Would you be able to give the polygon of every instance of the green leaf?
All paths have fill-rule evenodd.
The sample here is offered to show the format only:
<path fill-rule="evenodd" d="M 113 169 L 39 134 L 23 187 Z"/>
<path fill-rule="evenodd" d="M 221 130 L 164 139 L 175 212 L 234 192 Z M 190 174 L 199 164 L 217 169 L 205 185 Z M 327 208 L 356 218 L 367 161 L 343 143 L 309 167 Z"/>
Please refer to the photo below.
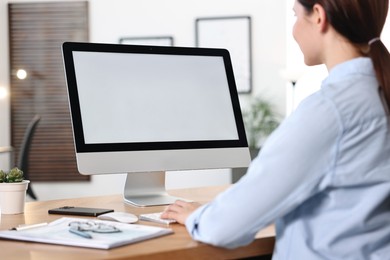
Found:
<path fill-rule="evenodd" d="M 16 167 L 12 169 L 7 173 L 2 170 L 0 172 L 0 182 L 12 183 L 17 182 L 22 182 L 23 180 L 23 171 L 22 171 Z"/>
<path fill-rule="evenodd" d="M 6 182 L 6 180 L 7 174 L 2 170 L 0 170 L 0 183 Z"/>

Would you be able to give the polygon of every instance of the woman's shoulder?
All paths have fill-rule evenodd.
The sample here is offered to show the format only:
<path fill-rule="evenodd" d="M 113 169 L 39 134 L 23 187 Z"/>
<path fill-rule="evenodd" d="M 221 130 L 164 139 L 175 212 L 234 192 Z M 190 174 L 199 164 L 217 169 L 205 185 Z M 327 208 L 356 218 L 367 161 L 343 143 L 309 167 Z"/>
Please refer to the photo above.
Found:
<path fill-rule="evenodd" d="M 381 99 L 379 89 L 379 85 L 375 77 L 365 74 L 354 75 L 354 78 L 341 78 L 337 81 L 325 82 L 321 89 L 318 93 L 321 98 L 331 103 L 343 124 L 347 127 L 363 121 L 369 121 L 379 117 L 384 117 L 386 116 Z"/>

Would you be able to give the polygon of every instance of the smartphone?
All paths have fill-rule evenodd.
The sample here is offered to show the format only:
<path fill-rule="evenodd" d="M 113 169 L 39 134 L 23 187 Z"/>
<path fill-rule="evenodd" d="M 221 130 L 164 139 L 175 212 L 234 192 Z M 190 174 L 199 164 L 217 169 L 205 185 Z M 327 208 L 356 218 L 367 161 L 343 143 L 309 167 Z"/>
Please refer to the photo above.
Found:
<path fill-rule="evenodd" d="M 57 208 L 48 210 L 48 213 L 51 214 L 73 215 L 86 216 L 97 216 L 106 213 L 115 211 L 112 209 L 93 208 L 83 207 L 65 206 Z"/>

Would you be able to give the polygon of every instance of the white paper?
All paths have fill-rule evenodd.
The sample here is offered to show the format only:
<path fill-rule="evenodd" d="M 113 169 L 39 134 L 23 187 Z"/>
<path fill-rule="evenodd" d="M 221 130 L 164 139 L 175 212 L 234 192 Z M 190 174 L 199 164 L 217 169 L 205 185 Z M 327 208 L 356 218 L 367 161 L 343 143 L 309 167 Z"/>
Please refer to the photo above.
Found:
<path fill-rule="evenodd" d="M 0 231 L 0 238 L 44 243 L 66 245 L 72 246 L 104 249 L 108 249 L 149 239 L 173 233 L 173 230 L 169 228 L 165 228 L 134 224 L 127 224 L 109 221 L 97 220 L 92 220 L 77 218 L 68 218 L 64 217 L 50 223 L 46 226 L 18 231 L 14 230 L 8 230 Z M 104 223 L 112 225 L 121 230 L 121 232 L 113 233 L 102 233 L 88 232 L 92 237 L 92 239 L 82 237 L 69 232 L 69 222 L 78 221 L 82 222 L 91 221 L 98 223 Z"/>

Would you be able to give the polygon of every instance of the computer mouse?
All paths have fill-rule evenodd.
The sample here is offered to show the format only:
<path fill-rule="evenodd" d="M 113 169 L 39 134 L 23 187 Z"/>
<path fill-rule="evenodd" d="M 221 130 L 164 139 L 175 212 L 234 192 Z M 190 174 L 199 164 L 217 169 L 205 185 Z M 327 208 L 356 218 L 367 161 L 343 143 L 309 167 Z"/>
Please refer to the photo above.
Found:
<path fill-rule="evenodd" d="M 106 213 L 98 216 L 97 218 L 102 220 L 106 220 L 115 221 L 123 223 L 134 223 L 138 221 L 138 217 L 135 215 L 131 213 L 123 212 L 109 212 L 111 213 Z"/>

